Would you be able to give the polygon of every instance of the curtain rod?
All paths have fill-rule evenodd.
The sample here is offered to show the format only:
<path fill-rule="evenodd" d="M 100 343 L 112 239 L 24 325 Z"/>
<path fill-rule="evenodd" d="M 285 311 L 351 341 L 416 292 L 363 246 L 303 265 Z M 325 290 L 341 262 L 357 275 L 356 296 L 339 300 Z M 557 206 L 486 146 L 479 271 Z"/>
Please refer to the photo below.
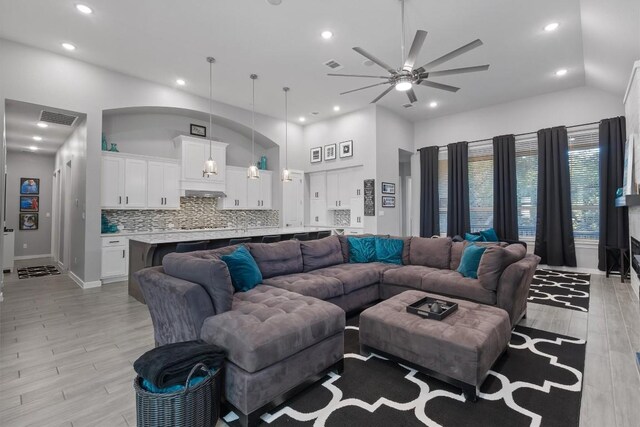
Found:
<path fill-rule="evenodd" d="M 601 122 L 597 121 L 599 122 L 594 122 L 579 124 L 576 125 L 566 126 L 567 129 L 586 126 L 599 124 Z M 476 140 L 468 141 L 469 144 L 484 142 L 490 142 L 494 139 L 492 138 L 488 138 L 484 139 L 480 139 Z M 530 132 L 520 133 L 518 134 L 514 134 L 514 137 L 517 137 L 535 133 L 538 131 L 534 131 Z M 446 145 L 438 145 L 438 147 L 445 147 L 448 145 L 444 144 Z M 424 148 L 428 148 L 426 147 L 422 147 L 417 150 L 418 152 Z"/>

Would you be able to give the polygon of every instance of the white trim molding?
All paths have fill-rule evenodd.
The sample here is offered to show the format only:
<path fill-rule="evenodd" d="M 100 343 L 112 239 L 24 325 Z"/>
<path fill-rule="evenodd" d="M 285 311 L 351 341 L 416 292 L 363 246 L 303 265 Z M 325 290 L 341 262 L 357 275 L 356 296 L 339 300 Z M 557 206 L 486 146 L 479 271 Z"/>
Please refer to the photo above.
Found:
<path fill-rule="evenodd" d="M 87 289 L 101 287 L 102 284 L 100 280 L 96 281 L 89 282 L 85 282 L 76 275 L 76 274 L 69 270 L 67 274 L 76 284 L 83 289 Z"/>
<path fill-rule="evenodd" d="M 52 254 L 50 253 L 48 254 L 26 255 L 24 256 L 14 256 L 14 261 L 27 260 L 41 258 L 52 258 Z"/>

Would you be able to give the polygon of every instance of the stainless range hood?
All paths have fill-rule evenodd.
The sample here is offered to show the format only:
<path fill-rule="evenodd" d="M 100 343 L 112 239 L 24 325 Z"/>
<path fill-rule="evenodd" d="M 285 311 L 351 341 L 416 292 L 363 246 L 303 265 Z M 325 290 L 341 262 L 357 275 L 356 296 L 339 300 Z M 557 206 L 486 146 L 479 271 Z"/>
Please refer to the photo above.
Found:
<path fill-rule="evenodd" d="M 183 194 L 187 197 L 192 197 L 215 198 L 225 198 L 226 194 L 224 192 L 220 191 L 193 190 L 185 190 Z"/>

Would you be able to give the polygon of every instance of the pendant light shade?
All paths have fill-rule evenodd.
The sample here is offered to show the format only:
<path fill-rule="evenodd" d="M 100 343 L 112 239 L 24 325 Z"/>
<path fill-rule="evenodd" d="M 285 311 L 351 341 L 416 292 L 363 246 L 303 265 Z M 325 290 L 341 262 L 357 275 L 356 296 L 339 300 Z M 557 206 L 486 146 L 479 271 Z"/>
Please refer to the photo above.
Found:
<path fill-rule="evenodd" d="M 255 156 L 255 80 L 259 77 L 255 74 L 251 74 L 250 77 L 252 81 L 252 156 L 251 163 L 247 171 L 247 179 L 260 179 L 259 170 L 256 165 Z"/>
<path fill-rule="evenodd" d="M 283 182 L 288 182 L 293 181 L 289 170 L 288 169 L 288 92 L 291 88 L 285 87 L 283 89 L 285 96 L 285 166 L 283 170 L 282 169 L 282 174 L 281 178 Z"/>
<path fill-rule="evenodd" d="M 205 161 L 203 169 L 203 176 L 208 178 L 214 175 L 218 175 L 218 170 L 217 163 L 213 160 L 212 155 L 212 107 L 213 102 L 212 99 L 212 88 L 213 84 L 212 71 L 212 66 L 215 61 L 214 57 L 207 57 L 206 59 L 209 64 L 209 134 L 209 158 Z"/>

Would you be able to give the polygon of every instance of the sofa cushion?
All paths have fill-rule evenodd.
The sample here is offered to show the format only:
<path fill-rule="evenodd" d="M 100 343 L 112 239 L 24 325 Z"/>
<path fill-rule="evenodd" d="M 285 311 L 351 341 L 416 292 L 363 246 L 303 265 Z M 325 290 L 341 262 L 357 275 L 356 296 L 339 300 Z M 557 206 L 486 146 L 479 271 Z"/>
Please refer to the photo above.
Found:
<path fill-rule="evenodd" d="M 425 275 L 422 280 L 422 290 L 448 296 L 458 297 L 474 301 L 485 304 L 495 305 L 497 301 L 497 297 L 496 292 L 485 289 L 480 283 L 478 279 L 466 278 L 456 271 L 446 270 L 441 270 Z"/>
<path fill-rule="evenodd" d="M 372 234 L 364 234 L 360 235 L 355 235 L 351 236 L 339 235 L 338 237 L 340 241 L 342 250 L 343 260 L 344 263 L 348 263 L 350 262 L 349 251 L 349 247 L 348 238 L 351 237 L 355 238 L 376 237 Z"/>
<path fill-rule="evenodd" d="M 227 264 L 231 277 L 232 283 L 236 291 L 241 292 L 245 292 L 253 288 L 262 282 L 262 275 L 255 261 L 248 250 L 245 246 L 241 246 L 230 254 L 221 256 L 221 260 Z"/>
<path fill-rule="evenodd" d="M 487 242 L 497 242 L 500 240 L 499 239 L 496 232 L 494 228 L 488 228 L 490 229 L 482 230 L 479 232 L 483 239 Z"/>
<path fill-rule="evenodd" d="M 300 246 L 303 259 L 303 272 L 309 272 L 321 268 L 338 264 L 343 263 L 343 259 L 339 237 L 334 235 L 322 239 L 310 241 L 301 241 Z"/>
<path fill-rule="evenodd" d="M 412 239 L 411 235 L 406 237 L 398 236 L 394 236 L 392 235 L 388 237 L 391 239 L 398 239 L 403 241 L 402 264 L 405 265 L 409 265 L 410 263 L 410 247 Z"/>
<path fill-rule="evenodd" d="M 494 291 L 497 289 L 499 279 L 505 268 L 513 263 L 523 259 L 526 254 L 526 248 L 520 244 L 512 244 L 505 247 L 498 245 L 489 246 L 483 255 L 478 268 L 478 278 L 482 286 L 486 289 Z"/>
<path fill-rule="evenodd" d="M 191 282 L 196 283 L 204 288 L 211 299 L 216 314 L 221 314 L 231 309 L 234 290 L 229 271 L 225 263 L 215 258 L 203 258 L 191 255 L 194 253 L 170 253 L 165 256 L 162 261 L 164 272 L 169 275 L 177 278 Z M 199 252 L 204 255 L 205 251 Z"/>
<path fill-rule="evenodd" d="M 487 240 L 482 236 L 483 235 L 478 234 L 465 233 L 464 238 L 465 241 L 474 242 L 482 242 Z"/>
<path fill-rule="evenodd" d="M 291 275 L 279 276 L 263 280 L 264 284 L 294 292 L 304 295 L 325 300 L 336 297 L 342 296 L 344 293 L 342 282 L 336 278 L 319 275 L 314 275 L 306 273 L 299 273 Z"/>
<path fill-rule="evenodd" d="M 303 261 L 299 240 L 288 240 L 275 243 L 252 243 L 248 244 L 251 253 L 259 267 L 264 279 L 282 275 L 298 273 L 303 272 Z"/>
<path fill-rule="evenodd" d="M 383 284 L 398 285 L 417 289 L 421 289 L 422 278 L 428 274 L 439 270 L 434 268 L 416 265 L 407 265 L 399 268 L 389 269 L 383 272 L 382 281 Z"/>
<path fill-rule="evenodd" d="M 402 258 L 404 243 L 401 239 L 382 238 L 376 237 L 375 240 L 376 261 L 380 262 L 399 265 L 402 265 Z"/>
<path fill-rule="evenodd" d="M 309 274 L 326 276 L 335 278 L 341 281 L 343 285 L 345 295 L 359 289 L 379 283 L 383 272 L 390 268 L 398 268 L 393 265 L 374 262 L 372 263 L 356 263 L 342 264 L 313 271 Z"/>
<path fill-rule="evenodd" d="M 465 277 L 476 279 L 478 278 L 478 267 L 482 258 L 483 254 L 487 249 L 486 247 L 475 245 L 473 242 L 465 247 L 462 256 L 458 269 L 456 270 L 460 273 Z"/>
<path fill-rule="evenodd" d="M 321 300 L 265 285 L 260 285 L 250 291 L 234 294 L 232 310 L 223 314 L 209 317 L 204 322 L 200 337 L 207 342 L 221 346 L 227 353 L 227 359 L 249 373 L 253 373 L 279 362 L 327 338 L 343 332 L 345 325 L 345 312 L 335 305 Z"/>
<path fill-rule="evenodd" d="M 452 242 L 451 251 L 451 257 L 449 269 L 452 270 L 456 270 L 459 266 L 464 249 L 466 243 L 464 242 Z"/>
<path fill-rule="evenodd" d="M 350 236 L 348 237 L 349 249 L 349 263 L 368 263 L 376 261 L 375 237 L 371 237 L 359 238 Z"/>
<path fill-rule="evenodd" d="M 415 265 L 421 265 L 429 267 L 444 269 L 448 269 L 450 265 L 451 249 L 452 242 L 450 237 L 442 238 L 431 238 L 413 237 L 411 241 L 410 250 L 410 264 Z"/>

